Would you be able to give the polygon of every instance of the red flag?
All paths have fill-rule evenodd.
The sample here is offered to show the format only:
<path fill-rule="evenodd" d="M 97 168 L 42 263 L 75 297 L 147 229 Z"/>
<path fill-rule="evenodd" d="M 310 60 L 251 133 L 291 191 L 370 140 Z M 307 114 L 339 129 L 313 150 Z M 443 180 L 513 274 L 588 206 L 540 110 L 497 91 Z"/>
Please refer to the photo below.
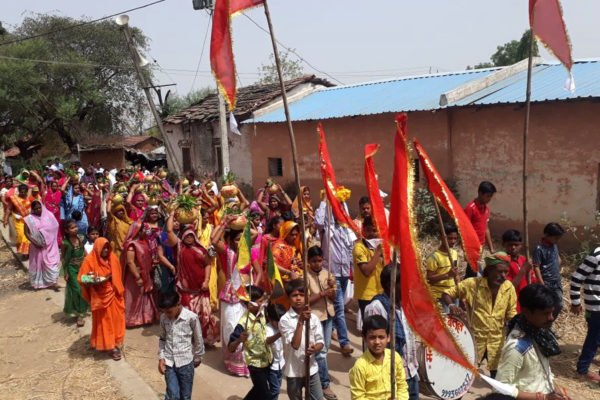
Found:
<path fill-rule="evenodd" d="M 429 189 L 433 196 L 452 217 L 458 229 L 462 240 L 462 244 L 466 254 L 467 260 L 471 266 L 476 266 L 480 255 L 481 247 L 478 237 L 469 219 L 455 197 L 449 189 L 441 177 L 431 161 L 419 143 L 417 139 L 414 139 L 414 146 L 419 157 L 422 168 L 428 184 Z"/>
<path fill-rule="evenodd" d="M 406 114 L 396 115 L 397 130 L 395 140 L 395 155 L 389 231 L 389 243 L 400 252 L 401 298 L 403 310 L 409 323 L 413 329 L 422 339 L 425 344 L 453 361 L 477 374 L 477 370 L 469 361 L 458 345 L 445 323 L 435 301 L 429 291 L 424 272 L 421 264 L 421 258 L 418 246 L 414 216 L 413 194 L 414 188 L 414 174 L 411 154 L 408 146 L 406 126 L 407 118 Z"/>
<path fill-rule="evenodd" d="M 211 68 L 218 87 L 228 105 L 230 110 L 236 107 L 236 78 L 235 65 L 233 55 L 230 25 L 230 0 L 216 0 L 213 13 L 210 55 Z"/>
<path fill-rule="evenodd" d="M 339 224 L 353 230 L 357 236 L 361 236 L 359 229 L 347 213 L 342 204 L 336 197 L 335 195 L 339 188 L 335 180 L 335 176 L 332 164 L 331 163 L 323 130 L 321 125 L 319 122 L 318 129 L 320 137 L 319 150 L 321 170 L 325 191 L 332 210 L 333 215 Z"/>
<path fill-rule="evenodd" d="M 388 226 L 385 211 L 376 176 L 373 157 L 381 146 L 378 144 L 367 144 L 365 147 L 365 180 L 372 208 L 372 218 L 380 237 L 383 239 L 382 245 L 386 264 L 390 262 L 390 249 L 388 241 Z"/>
<path fill-rule="evenodd" d="M 573 62 L 571 52 L 571 46 L 562 14 L 562 9 L 559 0 L 529 0 L 529 11 L 530 27 L 535 35 L 561 62 L 566 67 L 570 75 Z M 574 86 L 569 89 L 575 90 Z M 569 80 L 573 81 L 571 75 Z M 575 84 L 571 82 L 570 86 Z"/>
<path fill-rule="evenodd" d="M 264 3 L 265 0 L 230 0 L 230 14 L 233 15 L 252 7 L 258 6 Z"/>

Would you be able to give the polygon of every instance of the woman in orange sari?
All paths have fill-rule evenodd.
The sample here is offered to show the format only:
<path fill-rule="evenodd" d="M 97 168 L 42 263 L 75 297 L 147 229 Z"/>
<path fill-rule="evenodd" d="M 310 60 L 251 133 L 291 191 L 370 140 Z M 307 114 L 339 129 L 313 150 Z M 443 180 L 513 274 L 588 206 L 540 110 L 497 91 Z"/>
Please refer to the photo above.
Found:
<path fill-rule="evenodd" d="M 24 218 L 30 214 L 31 202 L 29 199 L 29 188 L 24 184 L 20 184 L 18 187 L 18 194 L 14 194 L 8 198 L 9 212 L 5 213 L 4 220 L 4 225 L 8 225 L 9 216 L 12 212 L 14 226 L 16 234 L 16 244 L 17 252 L 21 255 L 23 259 L 27 259 L 29 255 L 29 249 L 30 243 L 25 234 L 25 227 Z"/>
<path fill-rule="evenodd" d="M 311 203 L 310 190 L 309 186 L 301 186 L 301 197 L 302 209 L 303 213 L 307 215 L 310 223 L 314 220 L 314 210 Z M 299 206 L 300 200 L 298 195 L 294 200 L 292 206 L 292 210 L 297 218 L 300 218 L 300 210 Z"/>
<path fill-rule="evenodd" d="M 278 240 L 272 246 L 272 251 L 274 259 L 280 271 L 281 276 L 285 280 L 291 280 L 296 279 L 302 270 L 302 247 L 300 235 L 300 227 L 296 222 L 288 221 L 281 226 Z"/>
<path fill-rule="evenodd" d="M 78 280 L 81 286 L 82 297 L 91 305 L 92 316 L 91 346 L 100 351 L 111 351 L 112 359 L 119 360 L 122 356 L 121 347 L 124 341 L 125 329 L 125 318 L 124 287 L 122 281 L 121 265 L 106 238 L 101 237 L 95 240 L 92 252 L 86 256 L 79 271 Z M 92 283 L 89 279 L 90 274 L 100 277 L 107 277 L 105 281 L 98 283 Z"/>

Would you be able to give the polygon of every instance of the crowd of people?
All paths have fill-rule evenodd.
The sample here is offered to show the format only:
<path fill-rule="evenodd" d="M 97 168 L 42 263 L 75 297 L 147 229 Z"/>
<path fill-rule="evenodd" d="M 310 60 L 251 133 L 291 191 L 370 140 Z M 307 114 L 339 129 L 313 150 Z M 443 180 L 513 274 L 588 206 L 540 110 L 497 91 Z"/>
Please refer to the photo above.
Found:
<path fill-rule="evenodd" d="M 100 163 L 84 167 L 74 161 L 67 170 L 57 159 L 42 171 L 24 170 L 17 176 L 4 176 L 0 194 L 4 208 L 4 224 L 14 228 L 17 252 L 28 261 L 32 288 L 57 290 L 61 269 L 66 284 L 64 310 L 81 327 L 90 311 L 92 323 L 91 346 L 120 360 L 127 328 L 160 323 L 158 369 L 166 377 L 166 399 L 190 399 L 194 373 L 206 350 L 220 341 L 224 367 L 233 375 L 251 377 L 253 387 L 244 399 L 277 399 L 284 376 L 290 400 L 300 399 L 306 380 L 305 357 L 309 355 L 310 393 L 314 400 L 338 398 L 331 387 L 327 358 L 333 340 L 337 340 L 342 356 L 352 357 L 345 310 L 348 298 L 357 299 L 364 351 L 350 371 L 351 399 L 389 399 L 391 351 L 396 351 L 396 399 L 419 399 L 418 339 L 407 323 L 400 299 L 400 274 L 396 275 L 395 349 L 389 349 L 392 271 L 394 264 L 385 265 L 381 240 L 374 223 L 369 197 L 358 200 L 360 237 L 333 218 L 322 195 L 318 207 L 313 207 L 310 188 L 304 186 L 293 201 L 279 184 L 270 180 L 249 201 L 231 178 L 220 187 L 208 174 L 199 179 L 190 171 L 181 178 L 162 169 L 104 169 Z M 488 229 L 489 204 L 497 189 L 489 182 L 481 182 L 477 197 L 464 208 L 485 250 L 481 265 L 469 265 L 463 277 L 459 270 L 457 226 L 444 224 L 439 247 L 424 262 L 427 282 L 440 308 L 467 321 L 476 343 L 479 365 L 484 359 L 491 376 L 513 387 L 512 396 L 519 399 L 568 399 L 567 393 L 555 389 L 548 359 L 561 351 L 550 327 L 564 305 L 557 243 L 565 232 L 556 222 L 548 224 L 530 262 L 520 253 L 523 242 L 520 232 L 511 228 L 502 235 L 502 250 L 496 252 Z M 600 383 L 600 376 L 588 370 L 599 344 L 600 316 L 600 249 L 596 249 L 571 277 L 572 312 L 581 312 L 580 292 L 583 285 L 589 330 L 577 368 L 584 377 Z M 285 293 L 276 294 L 267 269 L 271 258 L 285 284 Z M 239 266 L 240 246 L 250 239 L 251 251 L 248 264 Z M 304 215 L 306 244 L 302 244 L 299 219 Z M 304 250 L 308 287 L 302 280 Z M 305 326 L 310 330 L 306 346 Z"/>

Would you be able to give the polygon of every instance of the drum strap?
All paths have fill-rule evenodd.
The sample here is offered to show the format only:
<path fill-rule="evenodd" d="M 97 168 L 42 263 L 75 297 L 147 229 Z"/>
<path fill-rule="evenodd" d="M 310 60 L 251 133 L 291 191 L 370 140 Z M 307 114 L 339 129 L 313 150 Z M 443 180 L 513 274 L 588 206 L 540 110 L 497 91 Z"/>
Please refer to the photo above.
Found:
<path fill-rule="evenodd" d="M 469 314 L 469 325 L 472 326 L 473 324 L 473 319 L 474 309 L 476 308 L 478 295 L 479 288 L 483 277 L 476 277 L 476 282 L 471 308 Z"/>

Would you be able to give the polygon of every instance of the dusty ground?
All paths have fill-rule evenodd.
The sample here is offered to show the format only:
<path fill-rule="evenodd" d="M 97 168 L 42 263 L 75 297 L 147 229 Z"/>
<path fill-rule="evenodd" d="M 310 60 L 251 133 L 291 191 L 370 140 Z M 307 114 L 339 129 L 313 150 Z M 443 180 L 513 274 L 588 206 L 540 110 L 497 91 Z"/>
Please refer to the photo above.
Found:
<path fill-rule="evenodd" d="M 0 400 L 24 400 L 41 399 L 45 400 L 106 399 L 125 399 L 119 392 L 118 385 L 109 377 L 105 362 L 99 362 L 98 356 L 89 349 L 89 336 L 81 334 L 70 319 L 65 318 L 60 309 L 51 299 L 54 293 L 46 290 L 37 292 L 30 289 L 27 275 L 21 270 L 2 240 L 0 240 L 0 322 Z"/>

